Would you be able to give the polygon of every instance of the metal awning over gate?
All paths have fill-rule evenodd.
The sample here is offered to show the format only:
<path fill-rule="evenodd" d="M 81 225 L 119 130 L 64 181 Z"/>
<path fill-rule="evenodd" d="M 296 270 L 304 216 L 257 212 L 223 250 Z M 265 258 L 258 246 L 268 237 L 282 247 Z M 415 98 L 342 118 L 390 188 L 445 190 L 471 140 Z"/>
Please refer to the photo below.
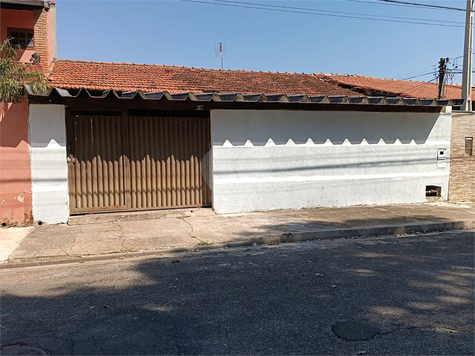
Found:
<path fill-rule="evenodd" d="M 195 93 L 191 92 L 177 93 L 170 93 L 166 91 L 157 92 L 127 91 L 129 92 L 111 90 L 99 91 L 84 89 L 73 89 L 51 88 L 44 94 L 35 94 L 28 85 L 24 85 L 30 97 L 42 98 L 53 98 L 57 97 L 65 99 L 74 98 L 109 99 L 129 100 L 140 99 L 147 101 L 163 101 L 180 102 L 189 101 L 199 103 L 272 103 L 304 105 L 311 104 L 322 104 L 326 106 L 337 105 L 380 106 L 394 107 L 395 106 L 428 107 L 459 106 L 463 104 L 463 99 L 425 99 L 401 97 L 380 97 L 358 96 L 353 97 L 343 96 L 319 95 L 312 95 L 298 94 L 294 95 L 278 94 L 266 94 L 260 93 L 252 94 L 230 93 Z"/>

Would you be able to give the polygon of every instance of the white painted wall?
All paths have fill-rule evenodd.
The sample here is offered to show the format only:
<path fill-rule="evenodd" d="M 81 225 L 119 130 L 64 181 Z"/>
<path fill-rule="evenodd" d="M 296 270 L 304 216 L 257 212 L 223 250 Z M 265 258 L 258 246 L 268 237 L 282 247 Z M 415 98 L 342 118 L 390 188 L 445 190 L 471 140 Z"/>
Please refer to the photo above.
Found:
<path fill-rule="evenodd" d="M 427 113 L 326 112 L 290 111 L 213 110 L 211 114 L 213 191 L 213 207 L 219 213 L 282 209 L 293 209 L 324 206 L 372 205 L 425 202 L 425 186 L 430 185 L 442 186 L 442 199 L 447 199 L 449 169 L 451 114 Z M 446 161 L 437 160 L 438 148 L 446 148 Z"/>
<path fill-rule="evenodd" d="M 68 177 L 66 143 L 65 110 L 64 105 L 42 105 L 30 104 L 29 128 L 31 159 L 33 206 L 33 217 L 35 222 L 41 221 L 48 224 L 68 222 L 69 214 Z"/>

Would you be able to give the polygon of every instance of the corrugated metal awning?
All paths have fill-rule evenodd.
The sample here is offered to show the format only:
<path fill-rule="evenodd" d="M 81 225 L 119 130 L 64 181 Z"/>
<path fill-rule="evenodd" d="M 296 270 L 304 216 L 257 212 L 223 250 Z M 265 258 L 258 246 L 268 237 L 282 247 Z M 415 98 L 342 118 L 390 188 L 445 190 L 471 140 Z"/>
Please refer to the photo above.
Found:
<path fill-rule="evenodd" d="M 366 105 L 391 106 L 407 106 L 430 107 L 459 106 L 463 103 L 462 99 L 453 100 L 447 99 L 427 99 L 396 97 L 371 97 L 363 96 L 359 97 L 337 96 L 329 96 L 325 95 L 313 96 L 302 94 L 297 95 L 275 94 L 265 94 L 261 93 L 253 94 L 229 93 L 196 93 L 191 92 L 177 93 L 170 93 L 166 91 L 154 92 L 131 91 L 123 92 L 112 90 L 98 91 L 83 89 L 73 89 L 51 88 L 44 94 L 35 94 L 28 85 L 24 85 L 30 97 L 52 97 L 73 98 L 86 98 L 97 99 L 114 98 L 122 100 L 140 99 L 149 101 L 158 101 L 162 100 L 179 102 L 180 101 L 202 102 L 243 103 L 279 103 L 310 104 Z"/>

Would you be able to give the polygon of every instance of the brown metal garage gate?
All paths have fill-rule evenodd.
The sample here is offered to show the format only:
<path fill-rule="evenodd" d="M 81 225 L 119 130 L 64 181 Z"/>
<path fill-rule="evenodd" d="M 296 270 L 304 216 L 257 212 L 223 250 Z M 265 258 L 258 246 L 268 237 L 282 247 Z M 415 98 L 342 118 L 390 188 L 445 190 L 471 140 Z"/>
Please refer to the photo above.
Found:
<path fill-rule="evenodd" d="M 70 210 L 71 214 L 98 212 L 140 210 L 203 206 L 210 206 L 209 169 L 210 133 L 210 117 L 178 117 L 130 116 L 119 113 L 97 114 L 73 113 L 67 118 L 68 126 L 68 155 Z"/>

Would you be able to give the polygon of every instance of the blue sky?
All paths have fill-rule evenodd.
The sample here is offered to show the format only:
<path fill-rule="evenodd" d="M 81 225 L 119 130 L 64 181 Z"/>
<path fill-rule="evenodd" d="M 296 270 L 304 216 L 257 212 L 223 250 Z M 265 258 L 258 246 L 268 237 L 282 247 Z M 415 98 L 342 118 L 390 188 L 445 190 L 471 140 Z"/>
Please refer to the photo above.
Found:
<path fill-rule="evenodd" d="M 427 73 L 412 80 L 432 80 L 436 76 L 435 69 L 441 57 L 456 58 L 463 54 L 465 12 L 459 11 L 385 5 L 376 0 L 340 0 L 276 1 L 234 0 L 240 4 L 249 3 L 355 13 L 366 15 L 386 16 L 447 21 L 459 27 L 443 27 L 383 21 L 376 21 L 232 7 L 177 0 L 142 1 L 90 1 L 56 0 L 59 59 L 161 64 L 209 68 L 220 68 L 220 60 L 216 53 L 216 44 L 223 41 L 226 49 L 224 64 L 225 69 L 238 69 L 264 71 L 355 74 L 388 78 L 404 78 Z M 461 8 L 465 8 L 466 0 L 415 0 L 413 2 Z M 461 71 L 462 57 L 457 62 Z M 215 0 L 199 0 L 210 4 Z M 460 76 L 456 76 L 455 82 L 460 82 Z"/>

